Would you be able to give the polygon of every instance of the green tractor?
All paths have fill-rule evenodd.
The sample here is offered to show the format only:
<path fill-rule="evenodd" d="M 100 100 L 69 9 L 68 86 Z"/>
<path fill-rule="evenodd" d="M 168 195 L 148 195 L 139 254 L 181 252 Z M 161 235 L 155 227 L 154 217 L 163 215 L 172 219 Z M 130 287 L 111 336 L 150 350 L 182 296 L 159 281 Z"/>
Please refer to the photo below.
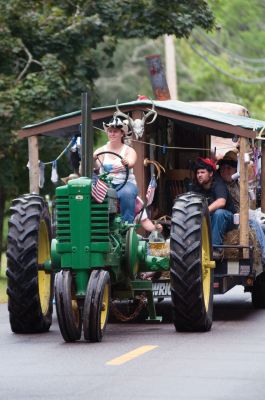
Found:
<path fill-rule="evenodd" d="M 53 299 L 55 297 L 57 315 L 61 334 L 66 342 L 80 340 L 83 329 L 85 340 L 96 342 L 102 339 L 108 319 L 112 299 L 136 299 L 144 293 L 147 300 L 149 319 L 157 320 L 152 291 L 152 282 L 136 278 L 144 271 L 165 271 L 169 269 L 169 259 L 165 257 L 156 257 L 147 254 L 147 242 L 139 238 L 136 232 L 137 225 L 122 223 L 117 207 L 117 196 L 106 173 L 101 178 L 109 187 L 105 198 L 102 203 L 96 202 L 92 195 L 93 184 L 92 177 L 92 134 L 89 135 L 87 97 L 83 96 L 82 149 L 82 167 L 85 177 L 70 180 L 66 186 L 57 187 L 55 204 L 56 226 L 56 237 L 52 239 L 50 218 L 47 204 L 42 197 L 34 194 L 25 195 L 13 200 L 9 225 L 7 258 L 8 262 L 7 274 L 8 278 L 8 306 L 12 331 L 16 333 L 33 333 L 49 331 L 52 321 Z"/>
<path fill-rule="evenodd" d="M 68 122 L 49 121 L 54 128 L 60 131 L 64 125 L 71 133 L 76 131 L 76 124 L 82 123 L 82 165 L 83 177 L 71 180 L 66 185 L 57 188 L 53 223 L 57 235 L 52 234 L 48 206 L 42 197 L 35 194 L 24 195 L 13 201 L 9 226 L 7 257 L 8 263 L 8 304 L 11 328 L 16 333 L 48 332 L 52 322 L 53 299 L 55 299 L 58 320 L 63 339 L 68 342 L 79 340 L 83 330 L 85 340 L 101 342 L 106 326 L 111 305 L 114 314 L 116 304 L 121 305 L 126 304 L 134 316 L 143 304 L 147 306 L 148 320 L 157 321 L 160 301 L 168 297 L 171 301 L 174 326 L 179 331 L 207 331 L 211 328 L 213 316 L 213 294 L 223 294 L 238 284 L 251 293 L 254 307 L 265 308 L 265 271 L 259 257 L 256 242 L 250 243 L 250 234 L 248 224 L 248 172 L 245 158 L 249 141 L 256 138 L 256 126 L 263 130 L 264 123 L 248 118 L 215 113 L 199 108 L 193 109 L 181 102 L 173 106 L 171 101 L 154 102 L 160 115 L 154 126 L 145 132 L 149 141 L 163 148 L 174 146 L 174 151 L 167 155 L 159 150 L 154 151 L 154 158 L 163 165 L 166 158 L 169 166 L 165 178 L 158 180 L 157 207 L 162 214 L 170 214 L 170 255 L 161 257 L 149 252 L 148 241 L 137 235 L 138 225 L 122 223 L 118 210 L 116 193 L 107 174 L 100 177 L 108 187 L 107 194 L 103 202 L 99 203 L 93 199 L 92 160 L 93 139 L 87 97 L 83 95 L 82 120 L 70 114 Z M 211 226 L 206 198 L 186 189 L 185 182 L 190 173 L 187 169 L 187 160 L 206 154 L 212 135 L 222 138 L 240 138 L 240 229 L 235 230 L 238 238 L 236 243 L 228 242 L 221 246 L 226 254 L 222 260 L 213 261 L 213 248 L 211 240 Z M 123 104 L 123 109 L 129 111 L 150 110 L 150 101 L 137 101 Z M 169 276 L 151 280 L 139 279 L 141 272 L 162 272 L 171 270 Z M 104 118 L 116 109 L 112 107 L 97 108 L 95 120 Z M 149 154 L 143 142 L 133 144 L 142 159 Z M 30 136 L 47 128 L 47 122 L 29 128 Z M 137 182 L 145 178 L 143 170 L 139 168 Z M 234 254 L 228 254 L 228 250 L 233 250 Z"/>

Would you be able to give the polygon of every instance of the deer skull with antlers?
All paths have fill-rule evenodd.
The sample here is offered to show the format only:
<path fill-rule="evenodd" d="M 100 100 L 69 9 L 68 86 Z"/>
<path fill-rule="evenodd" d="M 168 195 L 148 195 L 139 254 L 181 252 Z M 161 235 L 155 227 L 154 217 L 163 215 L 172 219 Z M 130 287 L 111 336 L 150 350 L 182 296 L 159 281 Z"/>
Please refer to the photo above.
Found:
<path fill-rule="evenodd" d="M 154 122 L 157 116 L 157 113 L 154 108 L 155 108 L 153 101 L 152 104 L 152 109 L 149 109 L 147 113 L 143 113 L 143 115 L 142 119 L 135 119 L 131 118 L 128 114 L 123 113 L 119 108 L 118 105 L 118 100 L 116 103 L 116 107 L 117 111 L 114 114 L 114 116 L 125 118 L 129 123 L 129 126 L 131 130 L 135 135 L 137 140 L 143 136 L 145 123 L 150 124 Z M 152 115 L 153 115 L 153 119 L 149 122 L 145 121 Z"/>

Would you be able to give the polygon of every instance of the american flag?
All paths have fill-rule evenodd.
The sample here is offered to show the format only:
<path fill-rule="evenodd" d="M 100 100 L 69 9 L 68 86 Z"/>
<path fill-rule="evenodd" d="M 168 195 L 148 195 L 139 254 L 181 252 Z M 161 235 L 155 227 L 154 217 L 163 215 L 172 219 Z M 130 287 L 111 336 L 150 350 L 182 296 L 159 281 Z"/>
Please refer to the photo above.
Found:
<path fill-rule="evenodd" d="M 156 178 L 154 174 L 151 178 L 149 185 L 147 189 L 146 196 L 147 203 L 146 206 L 148 206 L 152 204 L 154 198 L 155 190 L 157 186 Z"/>
<path fill-rule="evenodd" d="M 108 185 L 100 179 L 98 177 L 96 174 L 93 174 L 92 183 L 92 196 L 97 203 L 102 203 L 104 200 L 108 189 Z"/>

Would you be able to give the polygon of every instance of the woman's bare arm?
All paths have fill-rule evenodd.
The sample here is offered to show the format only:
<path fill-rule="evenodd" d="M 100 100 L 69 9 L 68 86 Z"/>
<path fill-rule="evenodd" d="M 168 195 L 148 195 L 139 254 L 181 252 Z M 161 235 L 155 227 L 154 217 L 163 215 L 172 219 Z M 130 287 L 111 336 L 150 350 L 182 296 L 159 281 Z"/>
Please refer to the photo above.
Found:
<path fill-rule="evenodd" d="M 123 166 L 124 165 L 128 165 L 129 168 L 133 168 L 136 163 L 137 159 L 137 154 L 133 148 L 129 147 L 128 148 L 126 152 L 125 156 L 122 161 Z"/>

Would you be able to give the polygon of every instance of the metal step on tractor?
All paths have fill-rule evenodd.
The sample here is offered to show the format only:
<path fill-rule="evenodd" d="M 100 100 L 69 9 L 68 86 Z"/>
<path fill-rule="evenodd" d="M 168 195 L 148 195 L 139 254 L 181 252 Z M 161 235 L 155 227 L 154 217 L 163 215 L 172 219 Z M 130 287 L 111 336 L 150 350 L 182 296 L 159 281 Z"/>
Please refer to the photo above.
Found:
<path fill-rule="evenodd" d="M 170 255 L 162 257 L 148 254 L 148 243 L 136 233 L 138 225 L 122 223 L 117 206 L 117 196 L 106 173 L 100 177 L 109 187 L 103 203 L 97 203 L 92 196 L 92 158 L 93 138 L 87 93 L 82 95 L 82 169 L 84 176 L 69 181 L 66 185 L 56 188 L 55 214 L 56 235 L 52 238 L 50 216 L 48 206 L 44 199 L 36 194 L 26 194 L 12 201 L 9 225 L 7 257 L 8 295 L 8 305 L 11 329 L 16 333 L 35 333 L 48 331 L 52 323 L 53 298 L 55 298 L 58 321 L 61 333 L 66 342 L 81 340 L 82 332 L 86 341 L 101 342 L 108 320 L 111 304 L 124 301 L 133 302 L 134 309 L 140 309 L 141 304 L 147 305 L 148 320 L 158 321 L 154 298 L 161 299 L 171 296 L 173 321 L 177 331 L 206 331 L 211 328 L 213 317 L 213 293 L 224 293 L 237 284 L 243 285 L 247 290 L 252 291 L 253 304 L 258 307 L 265 307 L 265 288 L 263 266 L 254 266 L 252 253 L 256 250 L 248 242 L 247 218 L 241 220 L 240 229 L 244 228 L 240 237 L 240 244 L 232 245 L 239 252 L 236 260 L 224 259 L 215 263 L 212 256 L 211 229 L 207 203 L 205 198 L 193 192 L 180 193 L 174 198 L 170 221 Z M 157 272 L 170 271 L 170 279 L 162 277 L 152 281 L 139 279 L 140 273 L 148 271 Z M 247 194 L 246 183 L 243 178 L 245 171 L 244 161 L 241 165 L 241 182 Z M 243 137 L 240 150 L 244 158 L 244 143 L 247 139 Z"/>

